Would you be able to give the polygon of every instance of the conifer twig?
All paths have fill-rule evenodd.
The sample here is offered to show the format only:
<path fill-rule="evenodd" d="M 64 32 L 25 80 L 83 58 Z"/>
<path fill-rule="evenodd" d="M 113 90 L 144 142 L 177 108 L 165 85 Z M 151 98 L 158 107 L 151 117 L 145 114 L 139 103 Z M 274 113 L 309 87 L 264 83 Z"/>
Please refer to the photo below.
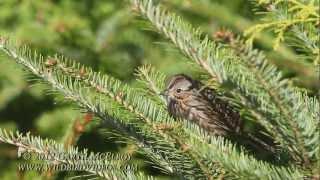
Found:
<path fill-rule="evenodd" d="M 26 152 L 31 153 L 35 153 L 42 156 L 48 158 L 43 160 L 49 161 L 53 164 L 66 164 L 72 167 L 78 165 L 82 165 L 78 163 L 80 158 L 85 162 L 90 163 L 90 159 L 94 159 L 96 164 L 106 167 L 110 166 L 113 159 L 109 159 L 105 156 L 108 159 L 98 159 L 93 157 L 99 157 L 99 154 L 88 153 L 87 150 L 79 151 L 77 148 L 71 147 L 67 150 L 64 150 L 63 144 L 59 144 L 52 140 L 46 139 L 41 139 L 40 137 L 36 137 L 32 136 L 28 133 L 24 135 L 18 132 L 14 133 L 11 131 L 7 131 L 3 129 L 0 129 L 0 142 L 10 144 L 18 147 L 18 153 L 24 153 Z M 114 166 L 112 170 L 109 169 L 105 170 L 94 169 L 94 166 L 83 166 L 82 168 L 88 172 L 104 178 L 108 179 L 116 177 L 134 177 L 136 176 L 129 171 L 127 172 L 121 170 L 121 164 L 117 164 L 113 163 Z M 116 168 L 119 167 L 119 169 Z"/>

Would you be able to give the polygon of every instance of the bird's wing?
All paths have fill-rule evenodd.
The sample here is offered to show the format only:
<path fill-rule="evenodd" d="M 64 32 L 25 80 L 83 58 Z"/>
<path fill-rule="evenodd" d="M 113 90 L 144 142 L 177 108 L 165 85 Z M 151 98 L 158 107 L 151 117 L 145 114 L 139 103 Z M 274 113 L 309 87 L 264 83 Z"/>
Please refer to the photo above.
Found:
<path fill-rule="evenodd" d="M 217 116 L 219 117 L 217 121 L 222 121 L 219 123 L 224 123 L 227 128 L 225 128 L 229 131 L 234 132 L 240 132 L 242 127 L 242 122 L 240 118 L 240 114 L 226 101 L 219 97 L 217 92 L 213 89 L 206 87 L 202 89 L 200 93 L 209 101 L 213 110 L 212 111 L 216 112 Z"/>

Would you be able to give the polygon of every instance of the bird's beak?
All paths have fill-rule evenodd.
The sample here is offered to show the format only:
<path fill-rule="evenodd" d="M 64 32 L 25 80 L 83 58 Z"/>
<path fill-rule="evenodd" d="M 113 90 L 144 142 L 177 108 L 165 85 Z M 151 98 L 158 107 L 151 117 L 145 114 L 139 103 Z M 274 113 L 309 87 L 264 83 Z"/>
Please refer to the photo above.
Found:
<path fill-rule="evenodd" d="M 168 90 L 166 88 L 164 91 L 160 92 L 160 95 L 163 96 L 167 96 L 168 94 Z"/>

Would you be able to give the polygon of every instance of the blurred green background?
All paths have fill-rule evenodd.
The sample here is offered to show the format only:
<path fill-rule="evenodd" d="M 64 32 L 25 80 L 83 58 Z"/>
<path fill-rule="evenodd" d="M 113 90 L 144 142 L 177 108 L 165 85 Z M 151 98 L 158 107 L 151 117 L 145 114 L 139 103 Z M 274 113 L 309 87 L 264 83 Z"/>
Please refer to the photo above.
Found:
<path fill-rule="evenodd" d="M 0 35 L 14 38 L 19 42 L 27 44 L 44 55 L 50 55 L 61 54 L 70 59 L 91 67 L 95 70 L 108 74 L 134 85 L 134 75 L 136 68 L 144 64 L 150 64 L 158 70 L 168 75 L 183 72 L 199 77 L 200 73 L 196 71 L 190 72 L 190 66 L 182 55 L 160 35 L 154 31 L 145 21 L 134 15 L 128 2 L 124 0 L 0 0 Z M 35 135 L 54 139 L 65 144 L 70 140 L 70 133 L 76 120 L 82 122 L 85 117 L 73 106 L 67 103 L 55 100 L 56 96 L 47 91 L 46 86 L 29 81 L 32 77 L 22 71 L 20 67 L 1 53 L 0 58 L 0 127 L 21 132 L 30 132 Z M 195 26 L 199 27 L 213 38 L 215 34 L 223 28 L 231 30 L 236 34 L 242 35 L 243 31 L 255 23 L 260 18 L 251 10 L 255 8 L 248 0 L 235 0 L 231 1 L 219 0 L 162 0 L 161 2 L 167 9 L 180 15 Z M 261 35 L 256 42 L 257 47 L 264 49 L 271 62 L 276 65 L 299 86 L 306 88 L 313 94 L 318 87 L 314 80 L 316 76 L 309 69 L 310 63 L 297 59 L 293 50 L 288 47 L 284 47 L 279 51 L 272 51 L 273 37 L 271 33 Z M 131 151 L 131 147 L 124 144 L 116 144 L 99 132 L 99 124 L 94 122 L 85 126 L 84 131 L 76 142 L 70 142 L 80 147 L 84 147 L 96 152 L 115 151 Z M 20 173 L 17 169 L 17 148 L 0 143 L 0 179 L 42 179 L 36 172 Z M 142 170 L 152 174 L 157 174 L 157 171 L 136 160 Z M 63 178 L 66 173 L 61 173 L 56 177 Z"/>

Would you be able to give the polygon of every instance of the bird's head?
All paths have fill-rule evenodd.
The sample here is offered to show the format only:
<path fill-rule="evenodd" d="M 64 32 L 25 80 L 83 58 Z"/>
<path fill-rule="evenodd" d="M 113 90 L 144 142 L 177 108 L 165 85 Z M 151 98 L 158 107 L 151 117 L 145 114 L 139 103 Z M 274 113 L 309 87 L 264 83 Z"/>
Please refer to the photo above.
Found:
<path fill-rule="evenodd" d="M 171 100 L 179 101 L 189 97 L 192 93 L 192 91 L 195 87 L 195 83 L 193 81 L 189 76 L 182 74 L 178 74 L 170 77 L 167 82 L 165 90 L 161 93 L 165 98 L 167 101 L 168 102 Z"/>

